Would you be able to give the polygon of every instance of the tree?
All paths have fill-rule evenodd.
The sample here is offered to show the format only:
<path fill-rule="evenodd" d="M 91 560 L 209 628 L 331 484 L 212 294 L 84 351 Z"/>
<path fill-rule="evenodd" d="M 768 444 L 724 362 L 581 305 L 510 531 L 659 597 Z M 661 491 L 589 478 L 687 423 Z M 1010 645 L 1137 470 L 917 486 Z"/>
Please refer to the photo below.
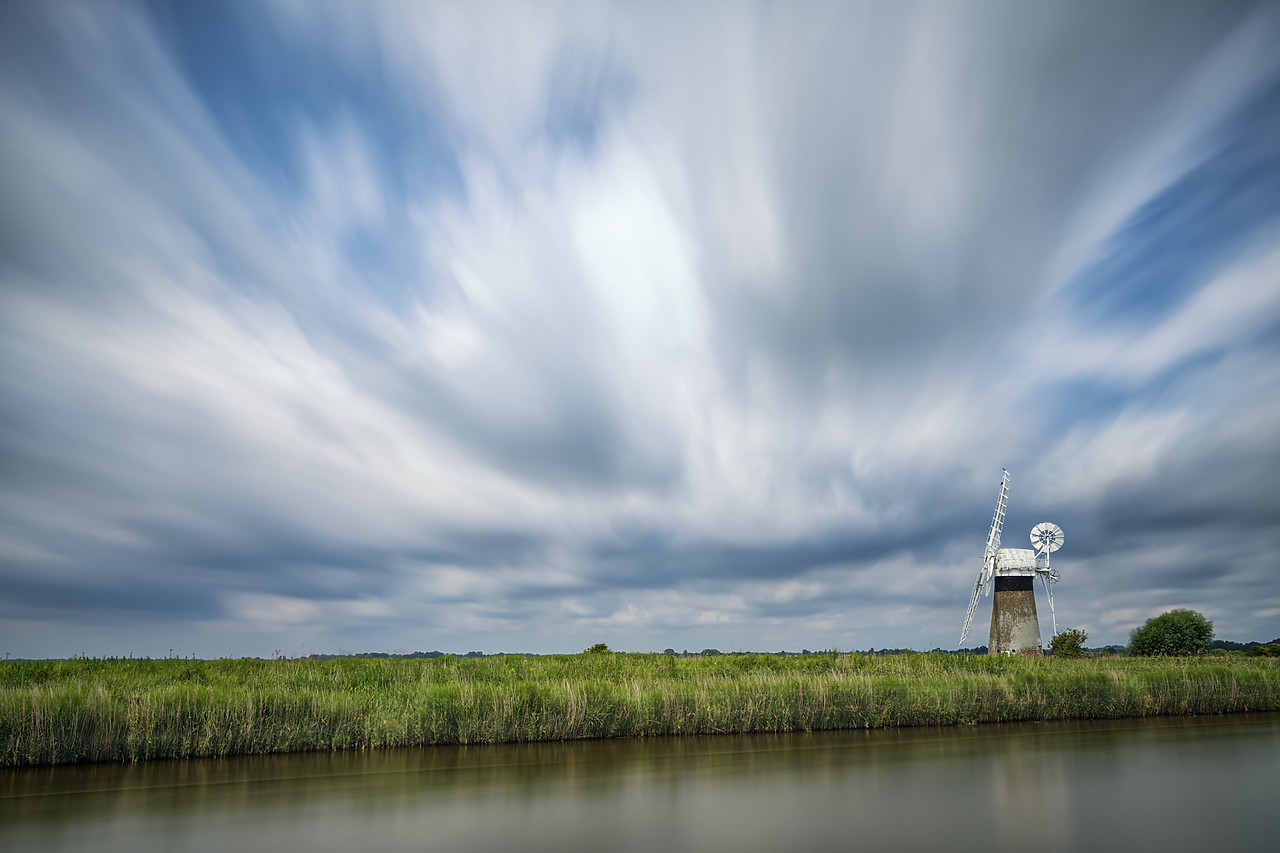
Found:
<path fill-rule="evenodd" d="M 1205 653 L 1214 636 L 1213 623 L 1198 612 L 1187 609 L 1175 609 L 1150 619 L 1142 626 L 1131 631 L 1128 654 L 1138 656 L 1189 656 Z"/>
<path fill-rule="evenodd" d="M 606 643 L 597 643 L 585 650 L 585 653 L 590 654 L 603 654 L 612 652 Z"/>
<path fill-rule="evenodd" d="M 1067 629 L 1053 636 L 1050 644 L 1054 652 L 1054 657 L 1072 658 L 1086 657 L 1090 655 L 1082 647 L 1088 636 L 1086 632 L 1081 629 Z"/>

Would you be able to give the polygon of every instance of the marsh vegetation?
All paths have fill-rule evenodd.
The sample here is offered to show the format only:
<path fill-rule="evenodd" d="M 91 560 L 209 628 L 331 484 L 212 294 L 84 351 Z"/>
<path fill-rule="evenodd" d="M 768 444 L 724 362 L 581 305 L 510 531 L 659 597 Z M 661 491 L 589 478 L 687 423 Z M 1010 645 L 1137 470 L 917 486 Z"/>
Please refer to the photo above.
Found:
<path fill-rule="evenodd" d="M 1280 662 L 1273 658 L 1219 657 L 1144 659 L 1094 658 L 1064 660 L 934 654 L 875 656 L 856 653 L 791 656 L 757 654 L 686 658 L 657 654 L 595 653 L 544 657 L 503 656 L 486 658 L 283 660 L 106 660 L 27 661 L 0 663 L 0 763 L 6 766 L 428 745 L 746 732 L 773 732 L 1066 719 L 1208 714 L 1280 709 Z"/>

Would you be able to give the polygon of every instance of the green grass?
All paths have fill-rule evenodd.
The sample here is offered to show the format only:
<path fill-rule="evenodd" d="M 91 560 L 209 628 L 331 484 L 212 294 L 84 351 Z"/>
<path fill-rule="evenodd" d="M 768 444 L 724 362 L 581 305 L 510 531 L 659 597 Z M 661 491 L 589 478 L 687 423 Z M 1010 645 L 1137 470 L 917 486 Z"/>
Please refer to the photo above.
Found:
<path fill-rule="evenodd" d="M 648 654 L 603 654 L 574 656 L 300 661 L 226 660 L 75 660 L 0 663 L 0 765 L 9 766 L 424 745 L 718 733 L 969 724 L 1004 721 L 1204 714 L 1280 710 L 1280 662 L 1270 658 L 1104 659 L 1065 660 L 923 654 L 876 657 L 854 653 L 786 657 L 751 655 L 680 659 Z"/>

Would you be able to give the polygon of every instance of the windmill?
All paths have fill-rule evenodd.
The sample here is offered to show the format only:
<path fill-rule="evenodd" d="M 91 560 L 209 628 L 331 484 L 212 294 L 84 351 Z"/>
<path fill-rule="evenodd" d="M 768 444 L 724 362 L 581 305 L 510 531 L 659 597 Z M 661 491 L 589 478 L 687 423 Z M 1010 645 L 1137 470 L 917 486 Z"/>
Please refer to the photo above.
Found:
<path fill-rule="evenodd" d="M 1007 507 L 1011 475 L 1004 469 L 997 503 L 987 538 L 982 565 L 977 578 L 960 640 L 961 645 L 969 631 L 980 598 L 995 588 L 988 654 L 1040 655 L 1042 646 L 1035 604 L 1033 578 L 1038 576 L 1044 586 L 1056 635 L 1056 616 L 1051 585 L 1060 578 L 1050 564 L 1050 555 L 1062 546 L 1064 538 L 1061 528 L 1049 522 L 1038 523 L 1031 531 L 1032 549 L 999 548 Z"/>

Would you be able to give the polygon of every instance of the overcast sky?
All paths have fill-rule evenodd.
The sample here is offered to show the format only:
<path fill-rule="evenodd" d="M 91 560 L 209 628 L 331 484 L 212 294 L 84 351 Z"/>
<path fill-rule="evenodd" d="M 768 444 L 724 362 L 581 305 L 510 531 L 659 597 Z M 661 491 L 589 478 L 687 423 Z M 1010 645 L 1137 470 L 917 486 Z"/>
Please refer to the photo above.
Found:
<path fill-rule="evenodd" d="M 1002 472 L 1013 474 L 1004 546 L 1025 547 L 1036 522 L 1063 526 L 1057 625 L 1085 628 L 1091 645 L 1122 642 L 1148 617 L 1178 606 L 1203 611 L 1224 639 L 1269 640 L 1280 632 L 1280 7 L 1219 2 L 478 3 L 157 3 L 40 1 L 0 7 L 0 651 L 23 657 L 194 654 L 199 657 L 409 650 L 575 652 L 596 641 L 624 650 L 956 647 Z M 986 643 L 991 599 L 984 600 L 966 645 Z M 1043 639 L 1052 635 L 1047 604 L 1037 586 Z"/>

